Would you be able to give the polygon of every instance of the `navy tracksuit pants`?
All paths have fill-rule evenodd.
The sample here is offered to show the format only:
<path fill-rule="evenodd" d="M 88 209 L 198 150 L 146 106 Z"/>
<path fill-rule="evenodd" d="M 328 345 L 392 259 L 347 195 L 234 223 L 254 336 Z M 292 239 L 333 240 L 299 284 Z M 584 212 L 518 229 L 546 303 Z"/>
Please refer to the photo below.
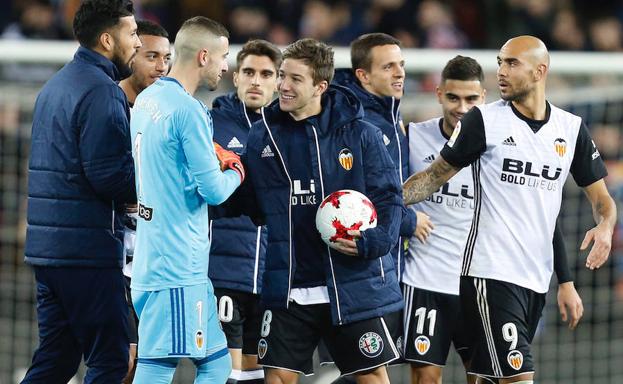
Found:
<path fill-rule="evenodd" d="M 88 369 L 83 383 L 103 383 L 110 384 L 121 383 L 128 370 L 128 351 L 129 345 L 127 324 L 128 308 L 125 294 L 124 279 L 120 268 L 48 267 L 35 266 L 34 271 L 37 287 L 37 312 L 39 331 L 39 345 L 34 354 L 31 365 L 22 383 L 66 384 L 76 372 L 83 357 Z"/>

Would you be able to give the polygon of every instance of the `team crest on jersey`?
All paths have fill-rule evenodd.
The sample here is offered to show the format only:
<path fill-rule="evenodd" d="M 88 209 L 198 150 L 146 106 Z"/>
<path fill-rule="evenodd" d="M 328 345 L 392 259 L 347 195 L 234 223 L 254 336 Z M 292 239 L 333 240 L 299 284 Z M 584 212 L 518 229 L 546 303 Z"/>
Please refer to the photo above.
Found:
<path fill-rule="evenodd" d="M 512 350 L 508 353 L 507 357 L 507 361 L 510 366 L 515 370 L 520 370 L 523 365 L 523 355 L 520 351 L 516 350 Z"/>
<path fill-rule="evenodd" d="M 197 330 L 195 334 L 195 342 L 197 349 L 202 349 L 204 342 L 204 335 L 202 330 Z"/>
<path fill-rule="evenodd" d="M 554 142 L 555 150 L 557 154 L 561 157 L 565 156 L 567 144 L 566 142 L 567 141 L 562 138 L 557 138 Z"/>
<path fill-rule="evenodd" d="M 339 152 L 338 159 L 341 165 L 344 169 L 348 171 L 352 169 L 354 158 L 351 150 L 347 148 L 344 148 Z"/>
<path fill-rule="evenodd" d="M 263 338 L 259 340 L 258 345 L 258 356 L 261 360 L 266 355 L 267 349 L 268 348 L 267 341 Z"/>
<path fill-rule="evenodd" d="M 421 335 L 416 338 L 414 343 L 416 351 L 421 355 L 425 355 L 429 350 L 431 345 L 430 341 L 427 336 Z"/>
<path fill-rule="evenodd" d="M 447 146 L 451 148 L 454 144 L 457 138 L 460 133 L 461 129 L 461 123 L 462 122 L 458 121 L 449 140 L 448 139 Z"/>
<path fill-rule="evenodd" d="M 359 348 L 363 355 L 367 357 L 372 358 L 376 357 L 380 355 L 383 349 L 384 345 L 383 340 L 377 333 L 373 332 L 367 332 L 360 337 L 359 342 Z"/>

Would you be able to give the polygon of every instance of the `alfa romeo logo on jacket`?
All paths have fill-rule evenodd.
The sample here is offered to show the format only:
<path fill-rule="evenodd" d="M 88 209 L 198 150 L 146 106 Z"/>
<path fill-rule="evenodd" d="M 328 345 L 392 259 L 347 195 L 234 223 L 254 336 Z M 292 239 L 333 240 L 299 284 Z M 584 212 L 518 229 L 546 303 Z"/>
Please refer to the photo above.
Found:
<path fill-rule="evenodd" d="M 381 354 L 384 346 L 383 340 L 377 333 L 373 332 L 367 332 L 360 337 L 359 342 L 359 348 L 363 355 L 367 357 L 372 358 L 376 357 Z"/>

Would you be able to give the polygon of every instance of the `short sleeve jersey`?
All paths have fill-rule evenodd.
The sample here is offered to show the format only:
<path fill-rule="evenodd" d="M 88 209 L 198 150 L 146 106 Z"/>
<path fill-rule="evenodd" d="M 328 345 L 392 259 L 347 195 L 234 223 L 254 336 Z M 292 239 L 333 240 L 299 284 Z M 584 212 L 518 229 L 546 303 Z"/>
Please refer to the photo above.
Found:
<path fill-rule="evenodd" d="M 410 208 L 428 214 L 436 227 L 423 244 L 414 235 L 409 242 L 409 256 L 405 260 L 405 267 L 402 282 L 417 288 L 453 295 L 459 295 L 459 280 L 463 250 L 473 216 L 474 200 L 473 180 L 470 167 L 465 167 L 438 190 L 422 202 L 415 204 Z M 441 150 L 449 138 L 443 133 L 441 117 L 422 122 L 408 124 L 409 150 L 409 166 L 411 174 L 425 170 L 438 157 Z"/>
<path fill-rule="evenodd" d="M 500 101 L 472 108 L 457 125 L 452 136 L 441 152 L 441 156 L 450 164 L 461 168 L 472 164 L 474 183 L 474 216 L 463 254 L 462 275 L 494 279 L 509 282 L 542 293 L 547 291 L 553 268 L 552 238 L 562 199 L 562 189 L 570 172 L 580 187 L 588 186 L 606 176 L 606 168 L 581 118 L 547 103 L 547 112 L 545 121 L 536 121 L 526 118 L 507 101 Z"/>

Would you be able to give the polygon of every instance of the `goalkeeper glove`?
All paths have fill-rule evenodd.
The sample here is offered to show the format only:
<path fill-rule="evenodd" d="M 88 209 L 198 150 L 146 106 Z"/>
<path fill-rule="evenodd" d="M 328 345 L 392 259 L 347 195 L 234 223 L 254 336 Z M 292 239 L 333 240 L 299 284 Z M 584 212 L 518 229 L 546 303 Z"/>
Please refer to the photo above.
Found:
<path fill-rule="evenodd" d="M 231 169 L 235 171 L 239 174 L 241 184 L 244 180 L 245 176 L 245 171 L 239 156 L 235 153 L 224 149 L 218 143 L 214 142 L 214 147 L 216 155 L 219 161 L 221 170 L 224 171 L 228 169 Z"/>

